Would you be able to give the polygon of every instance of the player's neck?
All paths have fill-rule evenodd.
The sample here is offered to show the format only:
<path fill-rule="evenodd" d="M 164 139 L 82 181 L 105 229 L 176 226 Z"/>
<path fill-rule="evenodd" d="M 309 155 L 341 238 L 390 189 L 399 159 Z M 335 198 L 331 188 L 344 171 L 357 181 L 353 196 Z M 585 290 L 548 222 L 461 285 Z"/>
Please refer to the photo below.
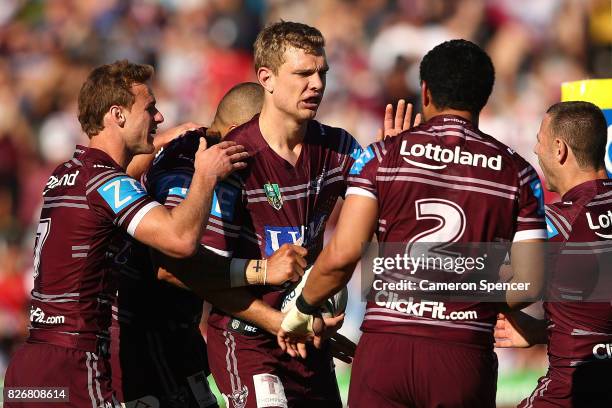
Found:
<path fill-rule="evenodd" d="M 569 191 L 573 188 L 583 183 L 599 179 L 604 179 L 608 178 L 607 174 L 605 169 L 601 169 L 597 170 L 594 169 L 586 170 L 577 169 L 572 172 L 563 173 L 567 176 L 558 184 L 560 184 L 557 190 L 561 197 L 562 197 Z"/>
<path fill-rule="evenodd" d="M 453 115 L 461 117 L 471 122 L 473 126 L 477 128 L 478 126 L 479 115 L 475 115 L 467 111 L 457 110 L 450 108 L 438 109 L 434 108 L 430 110 L 432 111 L 426 113 L 426 120 L 430 120 L 434 117 L 442 115 Z"/>
<path fill-rule="evenodd" d="M 259 119 L 259 126 L 263 137 L 271 148 L 278 154 L 293 164 L 297 161 L 306 132 L 308 121 L 296 122 L 294 118 L 289 118 L 284 114 L 277 110 L 270 110 L 262 109 Z"/>
<path fill-rule="evenodd" d="M 119 138 L 120 142 L 117 141 L 117 135 L 107 134 L 104 130 L 97 135 L 93 136 L 90 140 L 89 147 L 103 151 L 109 156 L 120 166 L 124 169 L 126 169 L 133 156 L 125 148 L 125 146 L 120 137 Z"/>

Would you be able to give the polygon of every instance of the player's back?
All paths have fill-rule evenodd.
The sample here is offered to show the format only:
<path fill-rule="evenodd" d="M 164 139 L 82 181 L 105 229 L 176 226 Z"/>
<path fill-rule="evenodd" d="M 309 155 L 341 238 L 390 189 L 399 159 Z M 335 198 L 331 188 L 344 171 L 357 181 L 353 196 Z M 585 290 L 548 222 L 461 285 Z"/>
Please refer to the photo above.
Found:
<path fill-rule="evenodd" d="M 548 327 L 550 364 L 556 366 L 574 367 L 590 361 L 612 362 L 612 298 L 610 298 L 611 265 L 609 255 L 612 249 L 612 180 L 602 179 L 589 181 L 575 186 L 564 195 L 561 201 L 547 207 L 546 218 L 550 244 L 555 256 L 551 259 L 549 283 L 547 287 L 545 307 L 549 321 Z"/>
<path fill-rule="evenodd" d="M 507 242 L 544 237 L 544 220 L 541 185 L 535 170 L 515 152 L 495 139 L 481 132 L 464 119 L 453 115 L 441 115 L 394 138 L 371 145 L 364 153 L 352 170 L 351 186 L 370 191 L 378 199 L 379 217 L 377 236 L 380 243 L 403 243 L 406 247 L 405 254 L 414 259 L 423 258 L 425 244 Z M 405 310 L 383 301 L 393 301 L 388 297 L 379 302 L 369 302 L 362 329 L 366 331 L 397 332 L 434 338 L 464 344 L 476 344 L 487 347 L 492 347 L 492 331 L 497 310 L 495 304 L 478 302 L 434 302 L 423 299 L 413 299 Z M 430 270 L 422 268 L 412 275 L 403 276 L 415 282 L 453 280 L 467 276 L 471 272 Z M 426 309 L 437 308 L 438 313 Z"/>

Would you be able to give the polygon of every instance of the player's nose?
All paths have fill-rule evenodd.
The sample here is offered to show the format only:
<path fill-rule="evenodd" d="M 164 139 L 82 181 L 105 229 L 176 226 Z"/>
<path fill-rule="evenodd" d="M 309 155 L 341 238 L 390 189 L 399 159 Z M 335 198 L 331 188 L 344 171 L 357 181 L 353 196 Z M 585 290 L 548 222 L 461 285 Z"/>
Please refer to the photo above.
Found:
<path fill-rule="evenodd" d="M 160 122 L 161 124 L 164 120 L 164 118 L 161 112 L 159 111 L 157 111 L 154 117 L 154 121 L 159 124 Z"/>

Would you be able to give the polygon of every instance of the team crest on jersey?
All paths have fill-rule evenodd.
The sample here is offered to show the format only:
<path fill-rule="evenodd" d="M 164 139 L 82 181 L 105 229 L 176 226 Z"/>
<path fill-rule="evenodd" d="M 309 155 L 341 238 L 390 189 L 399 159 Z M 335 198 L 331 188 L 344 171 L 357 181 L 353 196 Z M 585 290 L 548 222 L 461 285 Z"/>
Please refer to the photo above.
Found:
<path fill-rule="evenodd" d="M 263 186 L 268 202 L 275 210 L 280 210 L 283 204 L 283 199 L 278 184 L 268 183 Z"/>

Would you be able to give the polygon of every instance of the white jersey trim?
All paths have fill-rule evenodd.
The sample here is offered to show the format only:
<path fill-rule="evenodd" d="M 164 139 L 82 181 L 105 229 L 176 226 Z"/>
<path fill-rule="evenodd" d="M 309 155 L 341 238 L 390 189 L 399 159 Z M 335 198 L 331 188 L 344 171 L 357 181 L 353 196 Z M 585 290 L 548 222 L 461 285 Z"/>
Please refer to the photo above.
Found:
<path fill-rule="evenodd" d="M 539 229 L 535 230 L 529 230 L 519 231 L 515 233 L 514 237 L 513 242 L 517 242 L 526 240 L 535 239 L 547 239 L 547 231 L 544 229 Z"/>
<path fill-rule="evenodd" d="M 205 248 L 219 255 L 227 258 L 231 258 L 232 256 L 232 251 L 227 251 L 218 249 L 207 245 L 203 245 Z"/>
<path fill-rule="evenodd" d="M 140 222 L 148 212 L 152 209 L 156 207 L 161 206 L 161 204 L 155 201 L 154 201 L 147 204 L 143 207 L 135 214 L 127 228 L 127 233 L 134 237 L 135 231 Z"/>
<path fill-rule="evenodd" d="M 374 194 L 367 190 L 360 187 L 348 187 L 346 191 L 345 196 L 352 195 L 357 195 L 371 198 L 375 200 L 377 200 L 377 198 Z"/>

